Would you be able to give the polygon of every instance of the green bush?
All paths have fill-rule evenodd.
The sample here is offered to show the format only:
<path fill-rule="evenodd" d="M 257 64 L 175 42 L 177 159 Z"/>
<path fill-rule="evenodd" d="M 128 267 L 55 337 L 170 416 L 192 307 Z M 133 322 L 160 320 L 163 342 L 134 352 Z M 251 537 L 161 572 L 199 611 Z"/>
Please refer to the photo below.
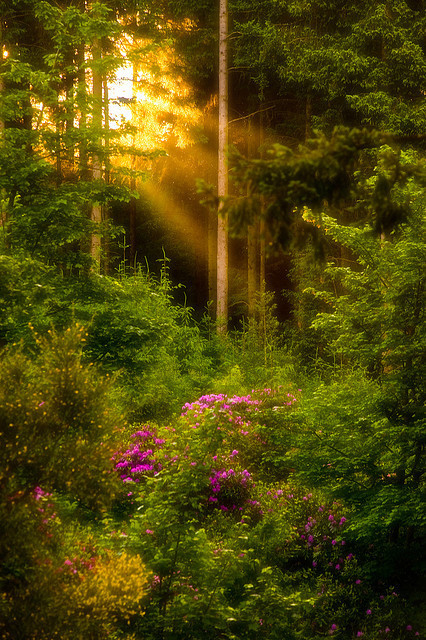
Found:
<path fill-rule="evenodd" d="M 6 639 L 96 638 L 119 637 L 120 626 L 127 624 L 127 618 L 141 611 L 140 602 L 148 576 L 140 558 L 108 557 L 95 532 L 101 517 L 111 505 L 121 483 L 113 471 L 111 458 L 121 437 L 124 422 L 110 402 L 111 381 L 101 376 L 94 366 L 84 363 L 82 356 L 86 333 L 82 327 L 75 325 L 64 332 L 53 332 L 45 339 L 33 336 L 38 353 L 30 359 L 19 345 L 11 346 L 1 354 L 0 387 L 0 554 L 2 561 L 0 575 L 0 636 Z M 129 588 L 129 578 L 135 571 L 139 572 Z M 118 570 L 124 575 L 121 579 L 116 576 Z M 114 615 L 110 615 L 113 601 Z"/>

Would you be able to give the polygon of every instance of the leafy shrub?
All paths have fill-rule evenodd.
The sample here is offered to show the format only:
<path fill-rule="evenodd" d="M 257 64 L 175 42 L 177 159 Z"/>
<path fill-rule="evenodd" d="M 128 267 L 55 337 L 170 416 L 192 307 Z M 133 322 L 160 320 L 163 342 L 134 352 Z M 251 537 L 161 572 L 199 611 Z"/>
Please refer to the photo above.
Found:
<path fill-rule="evenodd" d="M 184 406 L 181 418 L 172 426 L 152 429 L 146 425 L 140 428 L 142 451 L 152 456 L 150 467 L 124 478 L 126 491 L 130 489 L 133 508 L 127 525 L 121 520 L 126 535 L 120 538 L 120 547 L 129 548 L 141 555 L 154 576 L 144 618 L 133 622 L 132 631 L 140 638 L 214 638 L 219 633 L 226 638 L 319 638 L 331 635 L 342 638 L 373 637 L 381 631 L 401 640 L 410 637 L 406 620 L 416 634 L 413 620 L 404 609 L 404 600 L 394 589 L 378 582 L 376 573 L 371 570 L 371 554 L 352 536 L 353 514 L 340 502 L 315 489 L 303 491 L 292 478 L 271 482 L 271 478 L 260 478 L 257 465 L 259 451 L 265 446 L 260 438 L 272 436 L 274 428 L 296 419 L 298 402 L 290 391 L 265 389 L 246 396 L 206 395 Z M 120 458 L 127 466 L 129 453 Z"/>
<path fill-rule="evenodd" d="M 2 523 L 0 538 L 1 572 L 0 630 L 4 639 L 26 638 L 103 638 L 118 632 L 121 624 L 140 609 L 140 602 L 147 576 L 140 559 L 110 556 L 104 559 L 87 523 L 98 520 L 120 488 L 110 460 L 121 436 L 122 424 L 120 417 L 110 403 L 111 380 L 101 377 L 94 367 L 82 363 L 82 353 L 86 333 L 82 327 L 74 326 L 62 333 L 51 332 L 47 339 L 33 338 L 39 353 L 31 359 L 16 345 L 3 352 L 0 373 L 0 515 Z M 135 570 L 139 572 L 130 585 L 129 580 Z M 125 577 L 117 578 L 118 569 Z"/>

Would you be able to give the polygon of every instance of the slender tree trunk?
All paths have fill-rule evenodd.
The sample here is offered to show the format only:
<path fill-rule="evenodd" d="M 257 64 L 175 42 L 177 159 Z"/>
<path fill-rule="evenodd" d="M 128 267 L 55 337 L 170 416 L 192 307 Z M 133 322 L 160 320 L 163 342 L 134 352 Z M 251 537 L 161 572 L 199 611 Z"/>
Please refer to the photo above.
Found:
<path fill-rule="evenodd" d="M 260 307 L 259 311 L 260 315 L 259 321 L 264 325 L 266 321 L 265 298 L 266 274 L 266 242 L 265 238 L 266 228 L 265 221 L 263 216 L 264 210 L 264 205 L 262 201 L 261 205 L 262 209 L 259 225 L 259 281 Z M 260 147 L 262 147 L 264 140 L 264 117 L 263 112 L 261 109 L 259 121 L 259 137 Z"/>
<path fill-rule="evenodd" d="M 88 176 L 87 134 L 87 91 L 86 82 L 85 59 L 85 49 L 84 44 L 81 44 L 77 52 L 77 85 L 76 94 L 79 112 L 78 123 L 80 141 L 78 147 L 78 163 L 79 175 L 82 180 L 87 180 Z"/>
<path fill-rule="evenodd" d="M 217 289 L 217 226 L 217 211 L 213 211 L 210 207 L 206 207 L 207 222 L 207 264 L 208 310 L 209 316 L 213 321 L 216 317 L 216 308 L 215 304 Z M 218 119 L 215 115 L 215 106 L 217 106 L 217 95 L 211 97 L 204 110 L 204 130 L 206 137 L 209 141 L 207 151 L 213 154 L 217 161 L 218 123 Z M 207 163 L 206 168 L 206 181 L 210 184 L 215 184 L 218 174 L 217 162 L 216 163 Z"/>
<path fill-rule="evenodd" d="M 108 78 L 104 76 L 103 83 L 103 95 L 104 117 L 104 128 L 105 132 L 104 136 L 105 144 L 105 158 L 109 160 L 110 137 L 109 139 L 110 127 L 109 93 L 108 82 Z M 109 273 L 110 253 L 110 249 L 109 238 L 107 237 L 104 242 L 104 248 L 102 266 L 103 273 Z M 102 219 L 106 222 L 109 218 L 109 208 L 108 204 L 104 204 L 102 208 Z M 110 181 L 110 170 L 107 165 L 104 171 L 104 180 L 107 185 Z"/>
<path fill-rule="evenodd" d="M 7 206 L 3 207 L 2 205 L 1 212 L 1 223 L 3 235 L 5 246 L 7 246 L 6 232 L 7 216 L 8 211 Z M 3 54 L 3 37 L 1 21 L 0 22 L 0 68 L 2 72 L 3 70 L 2 68 L 4 59 Z M 4 128 L 4 121 L 3 116 L 4 115 L 0 114 L 0 137 Z M 0 75 L 0 96 L 4 90 L 4 84 L 3 79 Z"/>
<path fill-rule="evenodd" d="M 4 60 L 3 43 L 3 36 L 1 20 L 0 21 L 0 70 L 3 71 L 3 68 L 2 68 Z M 4 82 L 2 77 L 0 75 L 0 95 L 3 93 L 4 89 Z M 0 133 L 4 128 L 4 122 L 3 117 L 4 116 L 0 115 Z"/>
<path fill-rule="evenodd" d="M 228 11 L 227 0 L 220 0 L 219 17 L 219 111 L 218 122 L 219 126 L 218 141 L 218 194 L 219 198 L 226 196 L 228 192 L 228 179 L 226 161 L 226 149 L 228 142 L 228 55 L 227 46 L 228 24 Z M 220 213 L 221 206 L 219 205 L 217 244 L 217 329 L 219 334 L 225 334 L 227 330 L 228 314 L 228 225 L 227 216 Z"/>
<path fill-rule="evenodd" d="M 101 140 L 101 134 L 103 121 L 102 112 L 103 94 L 102 90 L 103 84 L 102 75 L 99 66 L 102 56 L 100 43 L 97 39 L 93 44 L 92 49 L 93 64 L 92 73 L 93 81 L 92 96 L 93 100 L 92 113 L 92 119 L 93 131 L 99 136 L 98 140 Z M 91 236 L 91 247 L 90 252 L 95 264 L 95 270 L 100 271 L 101 241 L 101 237 L 99 231 L 95 228 Z M 92 156 L 92 176 L 93 180 L 99 180 L 102 176 L 102 162 L 99 150 Z M 96 226 L 100 225 L 102 218 L 102 208 L 100 203 L 93 202 L 91 212 L 91 220 Z"/>
<path fill-rule="evenodd" d="M 312 108 L 311 94 L 308 92 L 306 96 L 305 115 L 305 143 L 311 136 L 311 126 Z"/>
<path fill-rule="evenodd" d="M 247 281 L 248 303 L 248 316 L 251 320 L 255 318 L 256 310 L 256 297 L 258 278 L 257 260 L 258 246 L 257 236 L 258 232 L 258 225 L 256 221 L 253 225 L 249 225 L 247 233 Z M 251 123 L 251 118 L 249 118 L 247 124 L 248 124 L 247 139 L 247 157 L 251 159 L 253 150 L 253 133 Z"/>
<path fill-rule="evenodd" d="M 135 268 L 136 254 L 136 199 L 133 196 L 129 204 L 130 207 L 129 212 L 129 264 L 131 270 L 134 266 Z M 135 98 L 137 94 L 137 68 L 135 60 L 133 63 L 132 78 L 132 96 Z M 132 191 L 136 191 L 136 180 L 133 175 L 130 179 L 130 187 Z M 136 170 L 136 157 L 134 154 L 131 158 L 131 166 L 132 170 Z M 136 139 L 134 136 L 133 140 L 133 144 L 136 145 Z"/>
<path fill-rule="evenodd" d="M 248 276 L 247 280 L 248 292 L 248 316 L 251 320 L 255 318 L 256 310 L 256 295 L 258 278 L 257 261 L 257 249 L 258 245 L 257 240 L 257 225 L 255 224 L 248 227 L 247 248 L 247 270 Z"/>
<path fill-rule="evenodd" d="M 209 312 L 211 319 L 215 318 L 217 314 L 216 307 L 217 283 L 217 236 L 218 224 L 217 213 L 208 209 L 208 237 L 207 241 L 208 261 L 208 290 Z"/>

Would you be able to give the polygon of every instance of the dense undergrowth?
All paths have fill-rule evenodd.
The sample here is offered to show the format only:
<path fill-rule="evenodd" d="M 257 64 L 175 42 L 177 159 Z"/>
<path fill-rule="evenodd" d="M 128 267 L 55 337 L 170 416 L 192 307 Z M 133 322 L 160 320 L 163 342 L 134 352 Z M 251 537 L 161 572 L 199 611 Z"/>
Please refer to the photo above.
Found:
<path fill-rule="evenodd" d="M 8 640 L 138 638 L 149 640 L 219 638 L 316 639 L 326 637 L 404 640 L 424 637 L 425 504 L 424 495 L 424 309 L 422 301 L 424 246 L 417 225 L 403 227 L 392 241 L 376 240 L 366 231 L 338 227 L 329 221 L 330 232 L 353 249 L 362 246 L 356 271 L 329 265 L 316 289 L 306 287 L 299 300 L 299 312 L 311 317 L 304 330 L 282 329 L 274 319 L 272 298 L 266 300 L 267 322 L 252 323 L 224 340 L 217 338 L 208 321 L 196 325 L 190 309 L 173 304 L 173 289 L 164 270 L 159 278 L 141 271 L 131 276 L 67 278 L 33 260 L 1 256 L 0 332 L 3 345 L 0 373 L 0 555 L 0 637 Z M 313 336 L 318 347 L 312 355 Z"/>

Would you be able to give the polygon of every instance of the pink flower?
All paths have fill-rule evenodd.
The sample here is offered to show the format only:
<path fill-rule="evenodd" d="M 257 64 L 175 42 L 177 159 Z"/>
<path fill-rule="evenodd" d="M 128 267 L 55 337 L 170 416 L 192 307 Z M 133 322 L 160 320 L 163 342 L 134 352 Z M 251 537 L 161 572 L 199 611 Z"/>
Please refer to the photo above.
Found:
<path fill-rule="evenodd" d="M 371 615 L 372 614 L 372 610 L 371 609 L 367 609 L 366 612 L 367 615 Z"/>
<path fill-rule="evenodd" d="M 154 533 L 154 531 L 149 529 L 146 529 L 145 533 L 149 535 L 153 535 Z"/>

